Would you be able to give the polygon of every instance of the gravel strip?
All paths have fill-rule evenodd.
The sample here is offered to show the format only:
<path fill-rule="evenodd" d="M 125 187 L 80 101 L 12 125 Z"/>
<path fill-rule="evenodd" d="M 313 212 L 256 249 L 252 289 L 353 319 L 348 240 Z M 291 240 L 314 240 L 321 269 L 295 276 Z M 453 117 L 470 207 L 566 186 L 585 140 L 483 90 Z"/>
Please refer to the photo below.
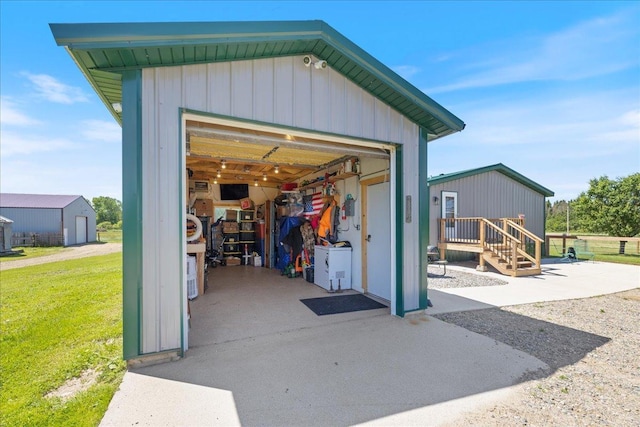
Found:
<path fill-rule="evenodd" d="M 37 265 L 51 262 L 55 262 L 86 257 L 93 256 L 104 255 L 122 251 L 122 243 L 90 243 L 84 245 L 67 247 L 62 251 L 54 254 L 37 257 L 21 259 L 5 260 L 0 264 L 0 271 Z"/>
<path fill-rule="evenodd" d="M 548 302 L 482 310 L 434 315 L 435 317 L 489 337 L 535 356 L 549 365 L 548 370 L 525 374 L 509 399 L 473 413 L 464 414 L 451 425 L 482 426 L 526 425 L 531 426 L 639 426 L 640 420 L 640 288 L 620 293 L 585 299 Z"/>
<path fill-rule="evenodd" d="M 458 288 L 467 287 L 492 286 L 506 285 L 508 282 L 503 280 L 492 278 L 482 274 L 469 273 L 453 270 L 448 268 L 446 275 L 443 276 L 443 268 L 436 265 L 429 265 L 427 272 L 428 287 L 432 289 Z"/>

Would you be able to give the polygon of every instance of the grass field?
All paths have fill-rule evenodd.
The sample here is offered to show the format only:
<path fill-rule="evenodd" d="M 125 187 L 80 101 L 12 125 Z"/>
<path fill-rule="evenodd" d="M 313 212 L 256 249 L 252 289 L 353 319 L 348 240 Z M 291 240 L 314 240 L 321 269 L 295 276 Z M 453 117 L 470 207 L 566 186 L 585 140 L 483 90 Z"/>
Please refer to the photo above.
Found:
<path fill-rule="evenodd" d="M 103 242 L 113 243 L 116 242 L 122 242 L 122 230 L 109 230 L 107 231 L 102 231 L 98 232 L 98 241 Z"/>
<path fill-rule="evenodd" d="M 636 265 L 640 265 L 640 253 L 636 242 L 630 242 L 626 244 L 625 254 L 622 255 L 618 253 L 619 249 L 619 241 L 614 239 L 606 239 L 596 236 L 583 236 L 579 236 L 587 241 L 589 251 L 594 253 L 596 261 L 619 263 Z M 558 257 L 562 256 L 562 238 L 550 238 L 549 256 Z M 573 246 L 573 240 L 567 240 L 567 246 Z"/>
<path fill-rule="evenodd" d="M 14 254 L 0 257 L 0 262 L 9 262 L 14 260 L 30 258 L 34 258 L 71 250 L 69 248 L 59 247 L 14 247 L 13 250 L 16 251 L 22 250 L 21 253 Z"/>
<path fill-rule="evenodd" d="M 56 425 L 93 426 L 98 425 L 113 395 L 120 383 L 126 366 L 122 358 L 122 322 L 121 318 L 122 300 L 121 284 L 122 276 L 121 253 L 46 264 L 2 271 L 2 291 L 0 295 L 0 351 L 2 392 L 0 396 L 0 426 L 47 426 Z M 91 369 L 97 372 L 97 381 L 86 390 L 79 392 L 69 399 L 44 396 Z"/>

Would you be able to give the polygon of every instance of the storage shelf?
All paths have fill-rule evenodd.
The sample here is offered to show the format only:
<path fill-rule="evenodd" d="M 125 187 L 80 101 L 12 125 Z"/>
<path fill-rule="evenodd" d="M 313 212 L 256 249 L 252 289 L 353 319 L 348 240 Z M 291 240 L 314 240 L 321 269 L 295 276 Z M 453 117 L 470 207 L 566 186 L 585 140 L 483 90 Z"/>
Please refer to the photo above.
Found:
<path fill-rule="evenodd" d="M 327 178 L 329 179 L 325 182 L 333 183 L 353 177 L 360 175 L 354 172 L 349 172 Z M 303 191 L 314 188 L 319 187 L 324 185 L 325 180 L 320 180 L 322 181 L 317 181 L 297 188 L 298 191 Z"/>

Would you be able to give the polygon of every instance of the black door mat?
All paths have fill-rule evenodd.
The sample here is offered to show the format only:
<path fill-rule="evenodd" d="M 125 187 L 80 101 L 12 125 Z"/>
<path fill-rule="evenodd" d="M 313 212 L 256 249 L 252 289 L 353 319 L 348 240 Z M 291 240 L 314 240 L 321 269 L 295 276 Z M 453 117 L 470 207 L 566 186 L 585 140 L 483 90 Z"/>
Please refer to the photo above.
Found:
<path fill-rule="evenodd" d="M 369 298 L 362 294 L 355 294 L 351 295 L 346 295 L 325 297 L 305 299 L 299 300 L 304 304 L 318 316 L 359 311 L 386 308 L 386 306 Z"/>

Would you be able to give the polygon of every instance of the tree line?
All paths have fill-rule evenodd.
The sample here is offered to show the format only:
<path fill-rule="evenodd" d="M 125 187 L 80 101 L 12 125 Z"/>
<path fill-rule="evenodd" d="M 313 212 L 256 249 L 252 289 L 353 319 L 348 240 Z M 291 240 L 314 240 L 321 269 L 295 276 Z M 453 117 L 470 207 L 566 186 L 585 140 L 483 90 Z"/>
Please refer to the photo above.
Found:
<path fill-rule="evenodd" d="M 546 232 L 566 232 L 573 233 L 577 232 L 600 233 L 612 236 L 627 237 L 632 237 L 640 235 L 640 172 L 628 176 L 615 179 L 604 176 L 590 180 L 588 190 L 582 193 L 575 199 L 568 201 L 562 200 L 552 203 L 547 200 L 546 209 Z"/>
<path fill-rule="evenodd" d="M 122 227 L 122 205 L 120 201 L 114 198 L 103 196 L 92 198 L 92 205 L 96 213 L 96 222 L 98 230 L 121 229 Z"/>

